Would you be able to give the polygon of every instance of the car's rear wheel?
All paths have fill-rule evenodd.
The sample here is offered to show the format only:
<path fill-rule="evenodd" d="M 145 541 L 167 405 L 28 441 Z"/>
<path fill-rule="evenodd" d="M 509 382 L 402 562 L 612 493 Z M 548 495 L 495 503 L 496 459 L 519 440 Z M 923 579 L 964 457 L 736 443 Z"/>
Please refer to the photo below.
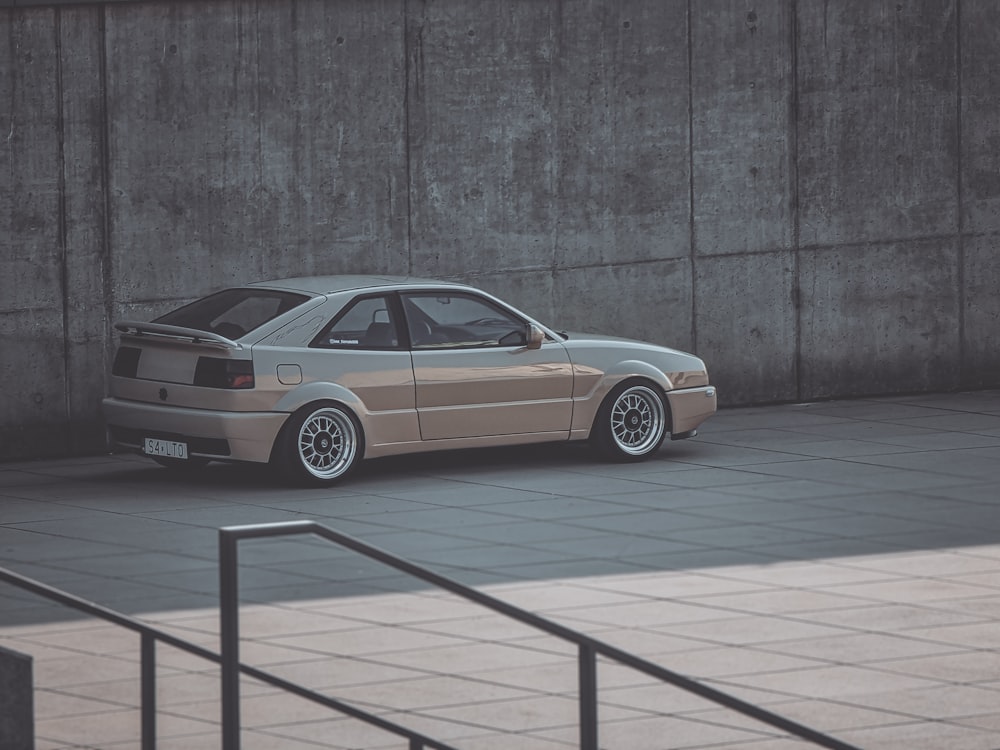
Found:
<path fill-rule="evenodd" d="M 348 475 L 354 468 L 363 455 L 363 445 L 360 428 L 353 416 L 342 407 L 331 404 L 313 404 L 298 411 L 290 419 L 281 434 L 275 455 L 276 463 L 286 478 L 296 483 L 316 486 L 331 485 Z"/>
<path fill-rule="evenodd" d="M 592 442 L 603 455 L 613 460 L 626 462 L 644 460 L 654 453 L 660 446 L 667 432 L 667 421 L 663 395 L 658 386 L 644 381 L 628 381 L 615 387 L 600 406 L 592 431 Z"/>

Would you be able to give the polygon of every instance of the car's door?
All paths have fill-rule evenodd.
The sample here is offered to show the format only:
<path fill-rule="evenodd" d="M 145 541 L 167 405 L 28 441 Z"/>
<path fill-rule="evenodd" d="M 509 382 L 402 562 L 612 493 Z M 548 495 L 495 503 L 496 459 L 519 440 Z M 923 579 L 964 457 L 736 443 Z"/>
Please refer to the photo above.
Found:
<path fill-rule="evenodd" d="M 343 308 L 300 355 L 306 382 L 319 381 L 334 383 L 347 389 L 361 400 L 366 411 L 365 420 L 368 441 L 372 444 L 414 441 L 419 439 L 414 400 L 414 387 L 411 360 L 392 295 L 370 294 L 357 297 Z"/>
<path fill-rule="evenodd" d="M 527 347 L 528 322 L 493 301 L 470 292 L 443 291 L 402 293 L 402 298 L 411 340 L 417 407 L 421 438 L 427 440 L 547 433 L 568 435 L 572 417 L 573 370 L 568 355 L 560 343 L 548 339 L 535 349 Z"/>

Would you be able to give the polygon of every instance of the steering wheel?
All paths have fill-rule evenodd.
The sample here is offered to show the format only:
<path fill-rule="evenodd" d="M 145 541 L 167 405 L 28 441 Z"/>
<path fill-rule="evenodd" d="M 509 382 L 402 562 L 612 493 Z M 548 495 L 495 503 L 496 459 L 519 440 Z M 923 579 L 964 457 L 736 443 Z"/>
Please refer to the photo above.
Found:
<path fill-rule="evenodd" d="M 431 326 L 426 320 L 418 319 L 413 322 L 412 338 L 413 337 L 413 344 L 427 343 L 433 338 L 433 332 Z"/>

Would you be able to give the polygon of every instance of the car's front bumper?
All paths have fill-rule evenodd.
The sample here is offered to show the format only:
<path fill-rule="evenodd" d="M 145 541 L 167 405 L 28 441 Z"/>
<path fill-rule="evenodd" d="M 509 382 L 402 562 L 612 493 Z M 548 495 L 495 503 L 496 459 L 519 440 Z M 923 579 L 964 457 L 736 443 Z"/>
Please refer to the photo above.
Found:
<path fill-rule="evenodd" d="M 671 439 L 680 439 L 693 436 L 699 425 L 715 413 L 717 409 L 717 394 L 714 386 L 704 386 L 693 388 L 673 390 L 666 393 L 670 408 L 672 421 Z"/>
<path fill-rule="evenodd" d="M 188 444 L 189 456 L 228 460 L 255 462 L 268 462 L 275 438 L 289 415 L 285 413 L 267 412 L 233 412 L 196 409 L 144 403 L 109 397 L 101 403 L 112 444 L 141 453 L 144 437 L 167 439 Z"/>

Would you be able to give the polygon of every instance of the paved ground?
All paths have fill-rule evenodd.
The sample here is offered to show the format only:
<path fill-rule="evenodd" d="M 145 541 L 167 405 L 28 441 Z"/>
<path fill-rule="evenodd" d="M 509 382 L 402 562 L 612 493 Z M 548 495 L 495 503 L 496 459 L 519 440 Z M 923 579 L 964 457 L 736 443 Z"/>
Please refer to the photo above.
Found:
<path fill-rule="evenodd" d="M 0 465 L 0 565 L 140 617 L 214 649 L 218 644 L 216 528 L 226 525 L 311 518 L 805 724 L 863 748 L 977 750 L 1000 746 L 1000 391 L 722 411 L 694 440 L 667 445 L 654 461 L 630 467 L 596 463 L 583 447 L 569 446 L 441 455 L 375 462 L 335 491 L 288 490 L 259 473 L 220 465 L 195 478 L 178 478 L 138 458 L 116 457 Z M 573 650 L 549 637 L 518 627 L 311 537 L 247 542 L 241 549 L 242 657 L 248 662 L 356 704 L 465 750 L 555 750 L 577 746 L 576 667 Z M 0 583 L 0 646 L 34 655 L 38 749 L 138 747 L 138 638 L 93 620 L 77 618 Z M 599 666 L 601 748 L 624 750 L 683 748 L 769 750 L 814 747 L 603 660 Z M 244 749 L 402 748 L 401 741 L 260 685 L 243 681 Z M 163 646 L 158 651 L 159 749 L 219 748 L 218 670 L 192 657 Z"/>

